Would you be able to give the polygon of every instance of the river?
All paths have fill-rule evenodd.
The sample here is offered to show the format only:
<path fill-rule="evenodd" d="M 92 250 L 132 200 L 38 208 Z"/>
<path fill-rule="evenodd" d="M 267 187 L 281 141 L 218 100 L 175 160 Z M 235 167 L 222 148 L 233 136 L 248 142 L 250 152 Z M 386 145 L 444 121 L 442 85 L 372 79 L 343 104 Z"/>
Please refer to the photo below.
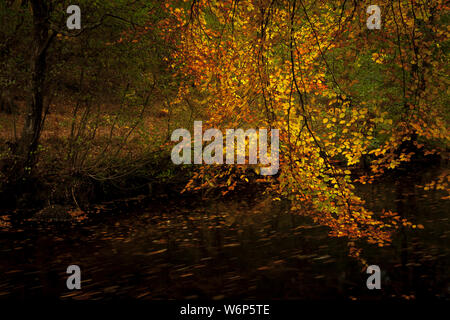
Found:
<path fill-rule="evenodd" d="M 291 214 L 286 203 L 258 197 L 248 192 L 227 200 L 205 200 L 192 202 L 184 199 L 161 199 L 150 201 L 144 197 L 102 204 L 98 211 L 83 222 L 72 224 L 46 225 L 24 222 L 9 228 L 0 228 L 0 298 L 29 299 L 46 297 L 50 299 L 105 300 L 117 298 L 138 299 L 293 299 L 316 300 L 340 299 L 363 300 L 425 300 L 450 300 L 449 271 L 449 200 L 441 200 L 442 192 L 424 191 L 414 185 L 422 183 L 437 173 L 437 169 L 385 179 L 375 184 L 358 186 L 358 192 L 367 202 L 368 207 L 375 210 L 392 209 L 417 224 L 423 224 L 424 229 L 401 229 L 395 236 L 391 246 L 382 248 L 363 244 L 363 257 L 371 264 L 379 265 L 382 273 L 382 290 L 368 290 L 366 286 L 367 275 L 363 266 L 349 255 L 345 239 L 330 238 L 325 228 L 312 224 L 308 218 Z M 82 289 L 71 291 L 66 288 L 66 267 L 73 264 L 81 267 Z"/>

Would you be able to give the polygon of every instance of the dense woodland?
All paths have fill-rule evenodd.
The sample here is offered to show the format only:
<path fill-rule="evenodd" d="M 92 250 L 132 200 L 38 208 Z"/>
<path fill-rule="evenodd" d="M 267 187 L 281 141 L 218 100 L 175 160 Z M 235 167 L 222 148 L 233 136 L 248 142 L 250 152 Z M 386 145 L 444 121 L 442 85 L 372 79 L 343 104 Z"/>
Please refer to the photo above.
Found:
<path fill-rule="evenodd" d="M 400 227 L 424 228 L 390 210 L 370 211 L 355 191 L 355 185 L 375 183 L 386 175 L 397 176 L 432 165 L 447 166 L 449 146 L 449 5 L 447 1 L 376 0 L 381 10 L 381 29 L 370 30 L 367 25 L 369 1 L 259 0 L 77 1 L 82 13 L 82 29 L 68 30 L 66 9 L 74 1 L 32 0 L 0 0 L 0 195 L 1 206 L 11 212 L 40 209 L 54 205 L 67 206 L 83 211 L 91 205 L 108 200 L 152 193 L 166 193 L 172 198 L 189 196 L 199 201 L 205 197 L 227 197 L 247 188 L 255 190 L 276 201 L 289 201 L 290 213 L 309 216 L 316 223 L 328 227 L 330 235 L 354 240 L 363 239 L 380 246 L 389 244 L 392 233 Z M 194 120 L 202 120 L 205 128 L 263 128 L 280 130 L 280 170 L 275 176 L 260 176 L 258 165 L 175 165 L 170 161 L 171 133 L 178 128 L 192 129 Z M 443 192 L 442 201 L 448 201 L 450 177 L 446 169 L 419 187 Z M 358 257 L 359 250 L 353 247 L 351 253 Z"/>

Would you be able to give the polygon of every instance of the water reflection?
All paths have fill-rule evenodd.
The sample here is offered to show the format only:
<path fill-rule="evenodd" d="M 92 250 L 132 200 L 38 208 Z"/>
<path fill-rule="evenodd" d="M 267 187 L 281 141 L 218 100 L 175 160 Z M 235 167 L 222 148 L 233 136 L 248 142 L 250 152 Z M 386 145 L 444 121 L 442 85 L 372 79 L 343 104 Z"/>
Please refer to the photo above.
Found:
<path fill-rule="evenodd" d="M 344 239 L 330 239 L 325 228 L 314 225 L 307 218 L 290 214 L 287 203 L 254 198 L 253 193 L 228 201 L 204 201 L 195 204 L 178 200 L 151 204 L 144 210 L 127 210 L 116 215 L 116 204 L 105 207 L 99 219 L 93 218 L 82 225 L 67 225 L 58 229 L 24 225 L 22 232 L 0 232 L 0 297 L 29 298 L 39 296 L 67 299 L 105 299 L 119 297 L 144 299 L 247 298 L 280 299 L 385 299 L 389 298 L 408 299 L 449 299 L 448 268 L 449 257 L 448 228 L 448 202 L 441 201 L 439 192 L 422 192 L 413 184 L 427 177 L 410 175 L 372 185 L 360 186 L 359 192 L 367 201 L 367 205 L 375 210 L 383 208 L 394 210 L 415 223 L 424 224 L 425 230 L 400 229 L 392 246 L 384 248 L 364 245 L 364 255 L 369 264 L 378 264 L 382 270 L 382 290 L 368 291 L 365 284 L 367 276 L 359 263 L 348 256 L 348 248 Z M 82 271 L 82 290 L 70 292 L 65 287 L 66 269 L 69 264 L 78 264 Z"/>

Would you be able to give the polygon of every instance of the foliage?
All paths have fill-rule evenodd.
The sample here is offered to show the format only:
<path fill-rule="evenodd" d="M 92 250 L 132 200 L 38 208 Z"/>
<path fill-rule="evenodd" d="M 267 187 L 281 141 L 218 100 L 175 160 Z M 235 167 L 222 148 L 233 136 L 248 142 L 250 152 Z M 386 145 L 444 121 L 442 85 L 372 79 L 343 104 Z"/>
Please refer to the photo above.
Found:
<path fill-rule="evenodd" d="M 161 124 L 152 122 L 152 117 L 159 114 L 162 103 L 174 90 L 173 77 L 164 58 L 169 56 L 171 48 L 161 39 L 155 29 L 165 14 L 159 1 L 78 1 L 82 14 L 82 30 L 69 31 L 66 27 L 68 1 L 45 0 L 49 27 L 49 47 L 46 55 L 45 82 L 43 86 L 44 109 L 36 115 L 41 116 L 42 130 L 36 133 L 40 138 L 40 144 L 35 152 L 37 167 L 26 167 L 27 173 L 53 180 L 54 175 L 59 177 L 58 185 L 62 184 L 69 189 L 83 189 L 81 181 L 92 179 L 99 181 L 117 181 L 141 171 L 147 165 L 152 153 L 157 153 L 169 134 L 161 131 Z M 2 145 L 0 167 L 1 174 L 0 189 L 17 180 L 11 169 L 21 156 L 16 150 L 19 138 L 7 131 L 18 131 L 23 127 L 31 104 L 30 65 L 33 42 L 33 7 L 30 1 L 8 1 L 0 3 L 2 27 L 0 31 L 0 53 L 1 57 L 0 84 L 1 91 L 7 87 L 20 97 L 22 107 L 14 118 L 0 114 L 2 124 L 7 123 L 1 134 L 1 139 L 7 141 L 11 148 Z M 157 121 L 168 128 L 170 120 L 164 116 Z M 14 120 L 14 126 L 9 126 L 9 120 Z"/>
<path fill-rule="evenodd" d="M 294 0 L 173 1 L 166 6 L 170 16 L 165 22 L 174 33 L 180 34 L 177 51 L 173 54 L 174 66 L 184 78 L 178 93 L 178 101 L 200 94 L 202 104 L 207 106 L 204 127 L 229 128 L 281 128 L 281 173 L 275 178 L 268 178 L 273 191 L 292 200 L 293 211 L 310 215 L 315 221 L 330 227 L 332 236 L 346 236 L 353 240 L 363 238 L 382 246 L 389 242 L 392 230 L 411 223 L 391 212 L 373 213 L 365 209 L 363 200 L 354 194 L 355 182 L 350 170 L 367 158 L 370 162 L 370 173 L 357 179 L 361 183 L 371 182 L 386 171 L 398 168 L 420 154 L 445 152 L 449 142 L 448 117 L 448 38 L 448 5 L 442 0 L 425 3 L 410 1 L 377 1 L 383 13 L 383 30 L 367 30 L 366 25 L 368 1 L 349 2 Z M 225 167 L 200 167 L 187 189 L 218 187 L 235 188 L 235 182 L 247 179 L 242 170 L 231 170 Z M 440 179 L 447 184 L 442 187 L 448 189 L 448 179 Z"/>

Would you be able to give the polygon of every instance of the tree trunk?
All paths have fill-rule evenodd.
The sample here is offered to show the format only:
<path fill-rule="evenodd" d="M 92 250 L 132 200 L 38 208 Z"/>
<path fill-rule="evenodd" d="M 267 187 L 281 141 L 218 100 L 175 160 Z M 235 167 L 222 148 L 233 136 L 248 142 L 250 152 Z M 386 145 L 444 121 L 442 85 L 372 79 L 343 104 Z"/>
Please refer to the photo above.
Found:
<path fill-rule="evenodd" d="M 30 0 L 33 13 L 33 36 L 31 66 L 31 87 L 32 95 L 25 118 L 25 124 L 19 142 L 17 151 L 18 159 L 15 172 L 16 178 L 22 178 L 29 174 L 34 166 L 37 147 L 41 131 L 43 112 L 44 86 L 46 74 L 46 60 L 47 50 L 54 36 L 54 32 L 49 36 L 49 16 L 50 12 L 48 0 Z"/>

